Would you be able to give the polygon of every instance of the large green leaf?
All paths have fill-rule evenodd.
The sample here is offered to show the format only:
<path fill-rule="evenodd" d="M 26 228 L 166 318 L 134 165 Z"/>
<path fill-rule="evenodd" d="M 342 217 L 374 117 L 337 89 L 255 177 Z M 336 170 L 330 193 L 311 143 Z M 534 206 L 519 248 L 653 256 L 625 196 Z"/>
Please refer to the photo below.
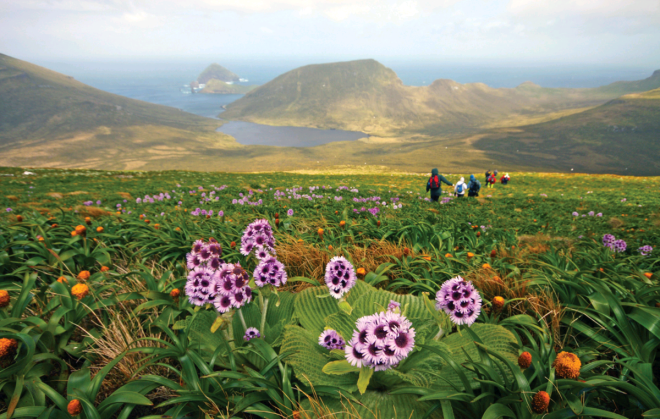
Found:
<path fill-rule="evenodd" d="M 358 372 L 340 375 L 335 375 L 325 374 L 322 370 L 327 363 L 335 360 L 325 348 L 318 344 L 318 335 L 314 332 L 309 331 L 297 326 L 286 326 L 281 348 L 282 353 L 290 351 L 293 353 L 284 359 L 293 367 L 296 377 L 306 385 L 319 386 L 333 386 L 341 388 L 349 392 L 357 391 Z"/>
<path fill-rule="evenodd" d="M 368 391 L 361 395 L 356 396 L 360 403 L 350 402 L 345 399 L 340 399 L 324 398 L 314 403 L 316 404 L 320 402 L 322 410 L 312 408 L 311 403 L 307 400 L 301 403 L 301 407 L 312 417 L 316 417 L 314 413 L 323 413 L 318 417 L 331 417 L 321 415 L 333 412 L 332 419 L 353 419 L 357 418 L 368 419 L 421 418 L 432 405 L 428 403 L 421 402 L 417 402 L 415 396 L 405 395 L 391 395 L 386 392 Z M 442 417 L 439 410 L 431 414 L 428 419 L 441 419 Z"/>

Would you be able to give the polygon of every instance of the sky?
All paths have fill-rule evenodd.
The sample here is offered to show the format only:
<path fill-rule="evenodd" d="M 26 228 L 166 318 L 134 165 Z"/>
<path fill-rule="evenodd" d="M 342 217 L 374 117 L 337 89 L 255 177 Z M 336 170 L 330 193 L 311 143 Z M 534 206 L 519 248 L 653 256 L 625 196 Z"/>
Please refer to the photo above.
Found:
<path fill-rule="evenodd" d="M 0 53 L 27 60 L 46 60 L 83 61 L 205 59 L 222 62 L 218 57 L 246 58 L 257 57 L 261 59 L 295 57 L 326 62 L 333 59 L 381 58 L 463 63 L 509 63 L 535 65 L 612 65 L 660 68 L 660 0 L 302 0 L 0 0 Z"/>

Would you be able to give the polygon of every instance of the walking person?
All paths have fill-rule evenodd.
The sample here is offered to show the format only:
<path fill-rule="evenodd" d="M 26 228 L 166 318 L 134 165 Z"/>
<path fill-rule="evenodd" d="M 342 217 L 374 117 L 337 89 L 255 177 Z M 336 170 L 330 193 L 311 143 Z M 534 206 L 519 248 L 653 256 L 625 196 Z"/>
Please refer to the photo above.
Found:
<path fill-rule="evenodd" d="M 489 180 L 489 179 L 491 175 L 491 171 L 489 170 L 487 170 L 485 174 L 485 181 L 487 185 Z"/>
<path fill-rule="evenodd" d="M 502 184 L 503 185 L 507 185 L 510 180 L 510 177 L 508 173 L 506 173 L 500 180 Z"/>
<path fill-rule="evenodd" d="M 478 197 L 481 186 L 480 182 L 476 179 L 474 175 L 470 175 L 470 181 L 467 186 L 468 190 L 468 197 Z"/>
<path fill-rule="evenodd" d="M 463 198 L 468 188 L 466 183 L 465 182 L 463 177 L 460 178 L 460 179 L 454 187 L 455 195 L 459 198 Z"/>
<path fill-rule="evenodd" d="M 446 179 L 443 175 L 440 175 L 437 168 L 434 168 L 430 177 L 427 183 L 426 191 L 431 193 L 431 202 L 437 202 L 442 192 L 440 183 L 442 182 L 450 186 L 454 185 Z"/>
<path fill-rule="evenodd" d="M 495 174 L 491 174 L 487 181 L 487 187 L 489 188 L 493 188 L 495 183 L 496 183 L 497 179 L 496 180 Z"/>

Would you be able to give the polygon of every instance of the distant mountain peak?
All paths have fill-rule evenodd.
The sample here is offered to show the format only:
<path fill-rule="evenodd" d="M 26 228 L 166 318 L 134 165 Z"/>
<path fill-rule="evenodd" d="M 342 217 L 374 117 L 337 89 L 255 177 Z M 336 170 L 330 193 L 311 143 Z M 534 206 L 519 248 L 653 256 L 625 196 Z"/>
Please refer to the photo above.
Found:
<path fill-rule="evenodd" d="M 197 78 L 196 81 L 201 84 L 206 84 L 209 80 L 214 79 L 226 82 L 232 82 L 239 81 L 239 76 L 226 68 L 216 63 L 213 63 L 206 68 Z"/>

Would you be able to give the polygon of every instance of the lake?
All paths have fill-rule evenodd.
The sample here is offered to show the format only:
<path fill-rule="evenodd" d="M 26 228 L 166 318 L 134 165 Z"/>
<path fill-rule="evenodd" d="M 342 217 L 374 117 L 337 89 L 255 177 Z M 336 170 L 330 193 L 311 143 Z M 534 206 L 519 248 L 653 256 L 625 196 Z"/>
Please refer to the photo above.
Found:
<path fill-rule="evenodd" d="M 359 132 L 336 130 L 326 130 L 311 128 L 283 126 L 272 126 L 240 121 L 230 121 L 218 128 L 217 131 L 230 135 L 236 139 L 239 144 L 246 145 L 261 145 L 295 147 L 311 147 L 338 141 L 354 141 L 359 139 L 368 137 L 369 135 Z"/>

